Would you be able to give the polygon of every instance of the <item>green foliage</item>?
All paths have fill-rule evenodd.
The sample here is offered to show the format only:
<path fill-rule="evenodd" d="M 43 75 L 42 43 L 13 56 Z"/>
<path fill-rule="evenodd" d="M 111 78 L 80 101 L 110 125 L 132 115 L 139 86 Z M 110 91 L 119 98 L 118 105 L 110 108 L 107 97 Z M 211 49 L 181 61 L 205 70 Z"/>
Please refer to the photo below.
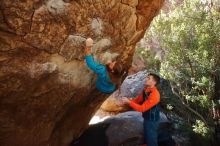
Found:
<path fill-rule="evenodd" d="M 220 74 L 220 64 L 219 66 L 220 58 L 220 15 L 219 10 L 220 4 L 219 0 L 215 0 L 210 3 L 204 0 L 184 0 L 181 4 L 173 0 L 171 0 L 170 12 L 162 11 L 160 15 L 155 18 L 146 34 L 145 39 L 150 43 L 153 39 L 158 41 L 161 49 L 165 52 L 165 56 L 160 65 L 160 74 L 165 77 L 165 78 L 175 82 L 183 101 L 187 103 L 187 105 L 194 109 L 209 121 L 211 116 L 209 109 L 216 104 L 211 97 L 213 96 L 214 80 L 212 74 Z M 197 121 L 194 126 L 194 131 L 201 133 L 202 135 L 206 135 L 208 131 L 205 126 L 201 121 Z"/>
<path fill-rule="evenodd" d="M 193 127 L 193 131 L 197 133 L 203 135 L 201 136 L 206 136 L 210 133 L 210 129 L 204 124 L 205 123 L 200 120 L 196 120 L 195 126 L 194 124 Z"/>
<path fill-rule="evenodd" d="M 150 49 L 148 48 L 138 48 L 137 47 L 136 52 L 140 57 L 141 55 L 143 59 L 144 57 L 144 63 L 147 67 L 149 69 L 153 71 L 158 72 L 160 68 L 160 59 L 158 58 L 154 52 L 150 51 Z"/>

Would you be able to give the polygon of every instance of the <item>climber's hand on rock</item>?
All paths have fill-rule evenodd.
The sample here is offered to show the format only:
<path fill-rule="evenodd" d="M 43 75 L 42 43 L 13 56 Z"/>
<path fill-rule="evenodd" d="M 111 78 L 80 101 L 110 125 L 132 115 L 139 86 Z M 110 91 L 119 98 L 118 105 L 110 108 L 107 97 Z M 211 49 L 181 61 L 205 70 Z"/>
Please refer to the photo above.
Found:
<path fill-rule="evenodd" d="M 91 38 L 87 38 L 86 41 L 86 48 L 90 48 L 91 49 L 93 45 L 93 40 Z"/>
<path fill-rule="evenodd" d="M 122 102 L 125 104 L 129 104 L 130 102 L 130 100 L 126 97 L 122 97 Z"/>
<path fill-rule="evenodd" d="M 90 38 L 89 37 L 86 41 L 85 55 L 91 55 L 91 49 L 93 45 L 93 40 Z"/>

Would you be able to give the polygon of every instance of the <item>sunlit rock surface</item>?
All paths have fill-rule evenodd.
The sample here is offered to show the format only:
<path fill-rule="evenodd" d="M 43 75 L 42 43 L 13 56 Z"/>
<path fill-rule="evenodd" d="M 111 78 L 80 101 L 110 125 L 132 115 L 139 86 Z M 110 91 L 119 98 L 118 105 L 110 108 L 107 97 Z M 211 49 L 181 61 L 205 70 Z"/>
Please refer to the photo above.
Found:
<path fill-rule="evenodd" d="M 0 100 L 0 146 L 13 146 L 17 145 L 26 146 L 65 146 L 78 137 L 86 127 L 91 117 L 106 97 L 99 93 L 95 92 L 95 82 L 96 76 L 87 68 L 83 59 L 83 54 L 82 47 L 87 37 L 92 37 L 95 43 L 93 49 L 94 56 L 98 62 L 103 62 L 103 58 L 118 55 L 120 61 L 124 69 L 127 70 L 131 63 L 135 45 L 143 36 L 151 21 L 158 13 L 164 1 L 162 0 L 77 0 L 1 0 L 0 3 Z"/>

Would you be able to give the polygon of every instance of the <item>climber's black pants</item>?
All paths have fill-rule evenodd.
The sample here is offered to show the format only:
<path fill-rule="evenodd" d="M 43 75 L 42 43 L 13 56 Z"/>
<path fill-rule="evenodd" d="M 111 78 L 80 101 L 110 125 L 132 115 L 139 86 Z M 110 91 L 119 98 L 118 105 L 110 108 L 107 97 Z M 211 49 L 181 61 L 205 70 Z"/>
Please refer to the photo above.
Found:
<path fill-rule="evenodd" d="M 157 142 L 158 136 L 158 132 L 157 134 L 159 125 L 159 120 L 155 121 L 151 121 L 151 120 L 144 119 L 144 140 L 147 145 L 148 146 L 158 146 L 158 140 Z"/>

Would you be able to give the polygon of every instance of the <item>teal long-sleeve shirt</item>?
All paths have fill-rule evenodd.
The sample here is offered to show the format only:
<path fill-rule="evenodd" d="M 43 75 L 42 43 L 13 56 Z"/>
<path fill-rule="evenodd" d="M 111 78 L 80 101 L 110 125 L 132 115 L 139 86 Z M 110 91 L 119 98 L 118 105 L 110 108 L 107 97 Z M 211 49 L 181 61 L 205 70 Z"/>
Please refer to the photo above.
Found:
<path fill-rule="evenodd" d="M 96 83 L 96 88 L 100 91 L 104 93 L 109 93 L 107 94 L 114 92 L 116 88 L 114 84 L 111 81 L 106 69 L 106 66 L 96 63 L 93 59 L 92 55 L 88 55 L 84 58 L 86 59 L 87 66 L 97 74 L 98 76 Z"/>

